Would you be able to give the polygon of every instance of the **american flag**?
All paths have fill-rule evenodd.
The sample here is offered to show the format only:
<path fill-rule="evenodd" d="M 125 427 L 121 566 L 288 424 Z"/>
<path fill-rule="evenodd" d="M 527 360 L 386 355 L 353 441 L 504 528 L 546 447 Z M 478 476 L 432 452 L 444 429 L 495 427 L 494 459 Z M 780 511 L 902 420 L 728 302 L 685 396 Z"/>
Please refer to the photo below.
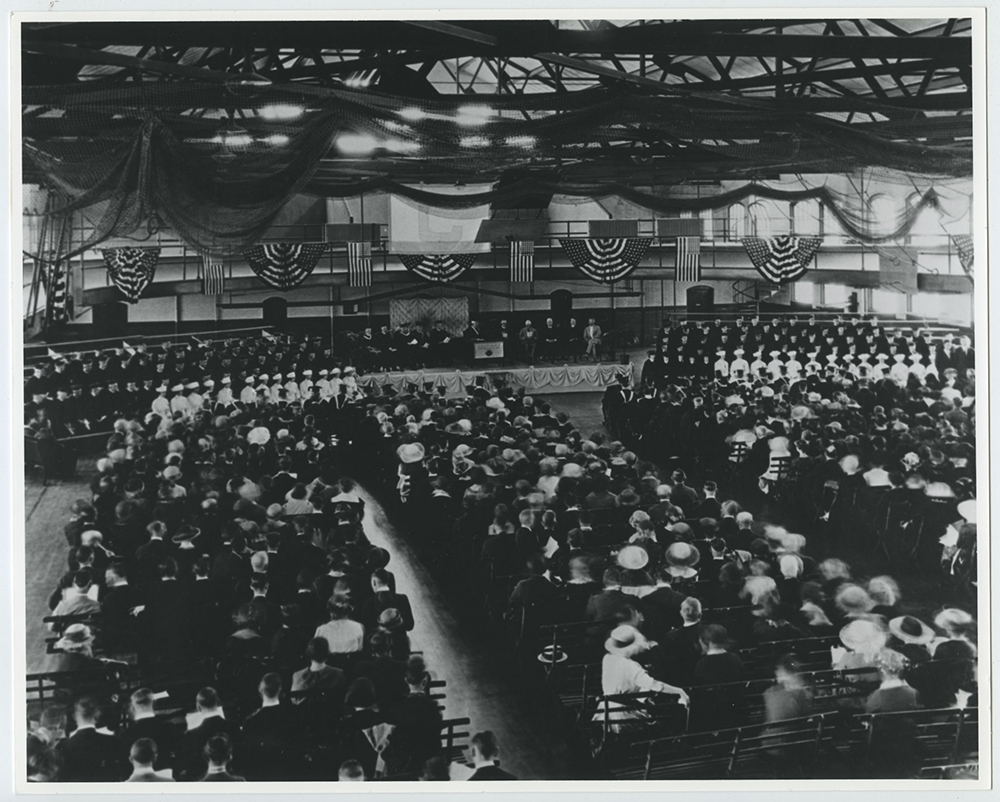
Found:
<path fill-rule="evenodd" d="M 700 237 L 681 236 L 677 238 L 676 272 L 675 277 L 677 281 L 688 282 L 696 282 L 701 280 L 700 263 Z"/>
<path fill-rule="evenodd" d="M 350 287 L 370 287 L 372 283 L 372 261 L 371 242 L 347 242 L 348 264 L 348 278 Z"/>
<path fill-rule="evenodd" d="M 203 294 L 213 296 L 223 294 L 225 285 L 223 264 L 220 262 L 211 262 L 206 260 L 204 265 L 203 284 Z"/>
<path fill-rule="evenodd" d="M 510 244 L 510 281 L 515 282 L 529 282 L 533 280 L 535 245 L 534 241 L 515 240 Z"/>

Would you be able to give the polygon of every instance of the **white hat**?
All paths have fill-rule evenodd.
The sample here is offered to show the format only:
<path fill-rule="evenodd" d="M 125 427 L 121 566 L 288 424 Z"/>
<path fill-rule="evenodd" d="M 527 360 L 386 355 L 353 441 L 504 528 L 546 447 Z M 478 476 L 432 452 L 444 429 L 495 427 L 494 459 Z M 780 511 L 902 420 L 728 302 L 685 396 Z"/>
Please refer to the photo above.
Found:
<path fill-rule="evenodd" d="M 775 357 L 776 357 L 780 356 L 781 352 L 780 350 L 774 350 L 770 351 L 770 356 Z"/>
<path fill-rule="evenodd" d="M 207 379 L 203 384 L 205 388 L 211 388 L 215 386 L 215 382 L 211 379 Z"/>
<path fill-rule="evenodd" d="M 334 376 L 338 376 L 342 373 L 340 369 L 335 367 L 335 368 L 331 369 L 330 371 L 330 375 Z"/>
<path fill-rule="evenodd" d="M 734 350 L 734 354 L 737 356 L 741 356 L 745 353 L 743 348 L 739 348 Z"/>
<path fill-rule="evenodd" d="M 346 366 L 348 367 L 344 368 L 344 373 L 355 373 L 356 369 L 352 366 Z"/>
<path fill-rule="evenodd" d="M 307 377 L 311 377 L 313 375 L 313 371 L 311 369 L 307 369 L 303 371 L 303 376 Z"/>
<path fill-rule="evenodd" d="M 191 382 L 185 385 L 186 390 L 187 389 L 196 389 L 200 386 L 198 382 Z"/>
<path fill-rule="evenodd" d="M 227 375 L 228 376 L 224 376 L 221 380 L 221 384 L 226 385 L 232 384 L 231 383 L 231 377 Z"/>
<path fill-rule="evenodd" d="M 263 374 L 259 377 L 259 381 L 264 382 L 265 382 L 269 381 L 269 377 L 267 374 Z"/>
<path fill-rule="evenodd" d="M 182 384 L 175 384 L 171 389 L 172 392 L 182 392 L 184 389 L 184 385 Z"/>
<path fill-rule="evenodd" d="M 858 355 L 858 359 L 862 362 L 867 362 L 870 358 L 870 354 L 866 353 L 863 353 Z"/>
<path fill-rule="evenodd" d="M 245 382 L 247 385 L 251 385 L 255 382 L 255 378 L 251 376 L 249 376 L 245 378 Z"/>
<path fill-rule="evenodd" d="M 969 523 L 977 523 L 977 507 L 975 499 L 969 499 L 959 503 L 957 508 L 959 515 Z"/>
<path fill-rule="evenodd" d="M 330 372 L 326 369 L 321 369 L 319 372 L 319 376 L 328 376 Z"/>
<path fill-rule="evenodd" d="M 290 371 L 286 374 L 286 378 L 291 379 L 295 379 L 296 375 L 295 371 Z"/>
<path fill-rule="evenodd" d="M 167 385 L 163 384 L 162 384 L 155 390 L 159 393 L 166 393 L 168 389 Z"/>

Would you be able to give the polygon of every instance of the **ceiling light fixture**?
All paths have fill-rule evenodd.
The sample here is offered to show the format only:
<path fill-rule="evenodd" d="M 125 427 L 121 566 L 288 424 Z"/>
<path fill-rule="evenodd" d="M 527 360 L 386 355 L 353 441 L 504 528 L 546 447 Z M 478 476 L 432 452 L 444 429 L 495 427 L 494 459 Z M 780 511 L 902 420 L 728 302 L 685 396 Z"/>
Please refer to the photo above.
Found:
<path fill-rule="evenodd" d="M 336 145 L 339 150 L 346 155 L 367 155 L 377 149 L 380 145 L 379 141 L 370 135 L 364 134 L 345 134 L 338 137 L 336 141 Z"/>
<path fill-rule="evenodd" d="M 467 136 L 461 138 L 459 142 L 460 146 L 466 148 L 485 147 L 489 146 L 490 141 L 487 137 L 481 136 Z"/>
<path fill-rule="evenodd" d="M 257 113 L 263 119 L 272 121 L 277 120 L 291 120 L 300 117 L 306 111 L 302 106 L 291 104 L 269 104 L 260 108 Z"/>

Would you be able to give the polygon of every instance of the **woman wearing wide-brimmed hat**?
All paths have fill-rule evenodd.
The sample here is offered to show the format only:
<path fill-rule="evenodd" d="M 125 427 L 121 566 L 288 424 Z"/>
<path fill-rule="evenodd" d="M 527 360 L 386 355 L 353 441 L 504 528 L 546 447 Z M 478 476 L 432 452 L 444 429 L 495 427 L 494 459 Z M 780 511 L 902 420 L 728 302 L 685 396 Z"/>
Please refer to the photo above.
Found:
<path fill-rule="evenodd" d="M 646 692 L 677 695 L 679 704 L 687 705 L 689 701 L 687 693 L 682 689 L 655 679 L 646 671 L 636 658 L 655 644 L 647 640 L 638 629 L 630 625 L 621 625 L 613 629 L 605 643 L 605 655 L 602 662 L 602 690 L 605 696 Z M 604 722 L 607 715 L 611 731 L 618 732 L 628 720 L 647 718 L 647 713 L 639 706 L 624 709 L 621 703 L 607 701 L 595 715 L 595 722 Z"/>
<path fill-rule="evenodd" d="M 78 623 L 68 626 L 60 639 L 56 641 L 53 647 L 56 652 L 60 654 L 57 671 L 84 671 L 103 667 L 103 662 L 94 656 L 93 651 L 95 637 L 91 629 L 87 624 Z"/>

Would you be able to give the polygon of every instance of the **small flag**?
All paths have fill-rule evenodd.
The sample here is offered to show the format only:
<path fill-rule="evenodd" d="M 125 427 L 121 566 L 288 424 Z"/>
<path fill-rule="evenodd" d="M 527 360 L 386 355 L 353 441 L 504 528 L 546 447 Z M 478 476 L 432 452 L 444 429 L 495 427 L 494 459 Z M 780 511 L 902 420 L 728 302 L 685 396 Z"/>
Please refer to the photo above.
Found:
<path fill-rule="evenodd" d="M 204 264 L 203 283 L 203 294 L 214 296 L 223 294 L 225 286 L 224 270 L 222 262 L 211 262 L 206 260 Z"/>
<path fill-rule="evenodd" d="M 533 280 L 535 245 L 534 241 L 512 241 L 510 248 L 510 282 L 529 282 Z"/>
<path fill-rule="evenodd" d="M 677 238 L 677 250 L 675 280 L 685 282 L 697 282 L 701 280 L 700 259 L 700 237 L 681 236 Z"/>
<path fill-rule="evenodd" d="M 348 286 L 353 287 L 371 287 L 373 272 L 371 242 L 347 242 L 348 266 Z"/>
<path fill-rule="evenodd" d="M 951 239 L 956 248 L 961 266 L 971 279 L 974 275 L 974 241 L 972 236 L 968 235 L 952 235 Z"/>

